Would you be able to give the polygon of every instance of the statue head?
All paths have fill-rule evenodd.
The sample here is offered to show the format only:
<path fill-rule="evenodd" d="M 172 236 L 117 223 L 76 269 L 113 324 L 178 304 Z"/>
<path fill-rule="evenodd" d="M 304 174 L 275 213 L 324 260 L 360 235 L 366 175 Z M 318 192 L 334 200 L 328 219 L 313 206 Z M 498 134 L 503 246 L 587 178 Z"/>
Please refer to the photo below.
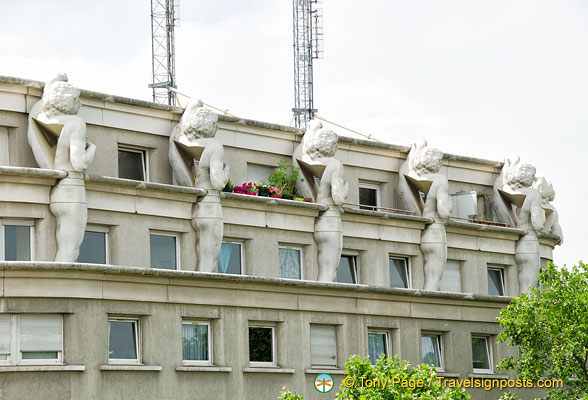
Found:
<path fill-rule="evenodd" d="M 552 183 L 548 181 L 543 177 L 537 177 L 533 184 L 533 188 L 536 188 L 540 193 L 543 201 L 547 203 L 553 201 L 555 197 L 555 192 Z"/>
<path fill-rule="evenodd" d="M 333 157 L 337 149 L 338 136 L 334 131 L 328 128 L 323 128 L 320 122 L 312 120 L 307 127 L 303 142 L 303 154 L 308 154 L 311 158 L 328 157 Z"/>
<path fill-rule="evenodd" d="M 50 90 L 43 93 L 43 105 L 42 109 L 48 116 L 63 114 L 72 115 L 77 114 L 81 105 L 79 98 L 80 92 L 78 88 L 65 81 L 56 81 L 50 88 Z"/>
<path fill-rule="evenodd" d="M 507 184 L 513 188 L 526 187 L 531 187 L 535 180 L 535 175 L 536 171 L 535 167 L 529 164 L 520 164 L 516 170 L 511 170 L 508 175 L 508 179 Z"/>
<path fill-rule="evenodd" d="M 442 165 L 443 153 L 438 149 L 429 147 L 425 145 L 424 147 L 420 147 L 420 151 L 415 154 L 414 163 L 414 167 L 418 174 L 437 173 L 440 169 Z M 419 147 L 414 148 L 419 150 Z"/>
<path fill-rule="evenodd" d="M 181 133 L 190 139 L 205 138 L 210 138 L 215 136 L 218 127 L 217 123 L 218 119 L 218 115 L 210 110 L 203 108 L 203 103 L 199 100 L 192 101 L 187 105 L 180 121 Z"/>

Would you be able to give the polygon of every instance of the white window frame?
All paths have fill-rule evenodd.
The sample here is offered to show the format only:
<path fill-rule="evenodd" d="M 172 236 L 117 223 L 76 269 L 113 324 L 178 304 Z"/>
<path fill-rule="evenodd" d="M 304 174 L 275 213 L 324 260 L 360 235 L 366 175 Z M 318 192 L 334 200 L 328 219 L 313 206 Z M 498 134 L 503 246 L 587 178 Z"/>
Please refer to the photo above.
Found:
<path fill-rule="evenodd" d="M 274 323 L 262 322 L 251 322 L 248 324 L 247 335 L 249 366 L 252 367 L 277 367 L 277 354 L 276 331 L 276 326 Z M 251 355 L 249 352 L 249 339 L 250 341 L 249 332 L 249 328 L 264 328 L 271 329 L 272 337 L 272 362 L 267 362 L 251 361 Z"/>
<path fill-rule="evenodd" d="M 439 353 L 440 367 L 430 366 L 438 371 L 443 372 L 445 371 L 444 345 L 443 340 L 444 336 L 442 332 L 431 332 L 427 331 L 425 332 L 421 332 L 420 351 L 421 363 L 424 363 L 424 360 L 422 360 L 422 337 L 432 337 L 436 338 L 437 346 L 438 344 Z"/>
<path fill-rule="evenodd" d="M 354 269 L 353 274 L 355 274 L 355 283 L 351 283 L 354 284 L 360 284 L 360 273 L 359 258 L 359 254 L 358 252 L 350 251 L 343 250 L 341 256 L 339 257 L 351 257 L 354 261 Z"/>
<path fill-rule="evenodd" d="M 35 240 L 34 242 L 35 234 L 35 224 L 34 220 L 24 219 L 20 219 L 0 218 L 0 260 L 5 260 L 5 225 L 14 226 L 28 226 L 30 235 L 29 239 L 30 243 L 30 261 L 36 261 L 35 246 Z"/>
<path fill-rule="evenodd" d="M 506 296 L 507 294 L 507 290 L 506 275 L 506 271 L 505 267 L 500 266 L 496 265 L 487 265 L 487 279 L 489 278 L 488 275 L 488 271 L 499 271 L 501 276 L 503 293 L 502 296 Z"/>
<path fill-rule="evenodd" d="M 147 149 L 139 147 L 136 147 L 118 144 L 117 153 L 117 167 L 118 165 L 118 151 L 124 151 L 142 154 L 143 168 L 144 178 L 144 182 L 150 182 L 149 171 L 149 153 Z M 127 179 L 126 177 L 121 179 Z M 118 175 L 118 170 L 117 173 Z"/>
<path fill-rule="evenodd" d="M 489 369 L 479 369 L 473 368 L 473 352 L 472 355 L 472 369 L 474 373 L 487 373 L 491 374 L 494 373 L 493 366 L 494 368 L 493 361 L 493 354 L 492 347 L 491 338 L 487 335 L 472 334 L 471 338 L 473 343 L 473 339 L 484 339 L 486 343 L 486 351 L 488 358 Z"/>
<path fill-rule="evenodd" d="M 105 257 L 106 263 L 107 265 L 111 263 L 110 256 L 110 227 L 106 226 L 90 224 L 87 224 L 85 231 L 86 232 L 91 232 L 104 233 L 105 235 Z"/>
<path fill-rule="evenodd" d="M 23 359 L 22 355 L 20 335 L 21 315 L 40 315 L 32 313 L 30 314 L 10 314 L 10 352 L 5 360 L 0 360 L 0 365 L 63 365 L 63 315 L 59 314 L 46 314 L 49 315 L 59 315 L 61 320 L 61 350 L 56 352 L 58 357 L 55 359 Z"/>
<path fill-rule="evenodd" d="M 376 204 L 374 208 L 370 208 L 374 211 L 376 211 L 382 206 L 381 199 L 381 184 L 379 183 L 359 180 L 358 185 L 358 203 L 360 203 L 359 198 L 359 190 L 360 188 L 371 189 L 375 189 L 376 191 Z M 367 207 L 371 207 L 373 206 L 367 205 L 362 205 Z"/>
<path fill-rule="evenodd" d="M 175 238 L 175 244 L 176 266 L 176 271 L 182 270 L 180 260 L 181 260 L 180 253 L 180 238 L 179 234 L 166 231 L 150 230 L 149 232 L 150 238 L 152 234 L 162 236 L 167 236 Z M 151 258 L 150 261 L 150 269 L 166 270 L 170 270 L 163 268 L 157 268 L 151 267 Z M 151 249 L 148 250 L 151 252 Z"/>
<path fill-rule="evenodd" d="M 317 369 L 338 369 L 338 363 L 339 359 L 338 352 L 338 342 L 337 325 L 331 324 L 316 323 L 311 323 L 309 331 L 309 340 L 310 346 L 309 345 L 310 354 L 310 359 L 311 367 Z M 335 358 L 334 365 L 329 365 L 317 364 L 313 363 L 312 342 L 312 330 L 313 326 L 325 326 L 332 327 L 334 332 L 335 344 L 334 342 L 335 348 Z"/>
<path fill-rule="evenodd" d="M 383 329 L 376 329 L 368 328 L 367 333 L 368 331 L 368 355 L 369 353 L 369 334 L 380 334 L 384 335 L 385 339 L 385 347 L 386 357 L 391 357 L 390 335 L 390 331 Z M 371 360 L 374 364 L 376 360 Z"/>
<path fill-rule="evenodd" d="M 280 263 L 279 254 L 279 249 L 298 250 L 300 255 L 300 276 L 299 280 L 304 280 L 304 251 L 302 246 L 288 245 L 284 244 L 280 244 L 278 247 L 278 268 L 280 268 L 280 266 L 279 261 Z M 293 279 L 291 278 L 281 278 L 284 279 Z M 278 272 L 279 274 L 279 269 Z"/>
<path fill-rule="evenodd" d="M 141 335 L 140 318 L 136 317 L 121 317 L 109 316 L 107 320 L 108 320 L 107 333 L 107 350 L 108 364 L 142 364 L 141 359 Z M 134 322 L 135 348 L 137 359 L 120 359 L 110 358 L 110 331 L 109 326 L 111 321 L 120 322 Z"/>
<path fill-rule="evenodd" d="M 208 360 L 183 360 L 183 345 L 182 343 L 181 354 L 182 361 L 184 365 L 213 365 L 213 345 L 212 326 L 210 322 L 206 320 L 202 320 L 182 319 L 182 325 L 198 325 L 207 326 L 208 344 Z M 183 342 L 183 335 L 182 340 Z"/>
<path fill-rule="evenodd" d="M 390 259 L 393 259 L 404 260 L 406 265 L 408 286 L 406 289 L 411 289 L 412 287 L 411 258 L 407 256 L 394 254 L 389 254 L 388 257 L 388 262 L 389 260 L 388 266 L 390 269 Z M 390 282 L 388 282 L 388 287 L 390 287 Z M 389 275 L 389 279 L 390 281 L 390 277 Z"/>
<path fill-rule="evenodd" d="M 240 246 L 241 270 L 241 274 L 239 275 L 247 275 L 245 266 L 244 247 L 244 242 L 240 241 L 227 239 L 223 239 L 221 243 L 236 244 Z"/>

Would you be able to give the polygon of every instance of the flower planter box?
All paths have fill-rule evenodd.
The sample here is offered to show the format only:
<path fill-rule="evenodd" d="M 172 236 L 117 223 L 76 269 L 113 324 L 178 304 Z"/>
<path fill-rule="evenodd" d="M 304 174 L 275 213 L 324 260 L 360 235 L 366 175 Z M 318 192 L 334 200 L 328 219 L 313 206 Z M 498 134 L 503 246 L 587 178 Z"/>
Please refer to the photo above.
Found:
<path fill-rule="evenodd" d="M 270 195 L 271 198 L 280 198 L 283 196 L 279 195 Z"/>
<path fill-rule="evenodd" d="M 293 200 L 293 196 L 287 195 L 282 195 L 282 199 Z"/>
<path fill-rule="evenodd" d="M 244 194 L 255 196 L 257 195 L 257 192 L 247 192 Z"/>

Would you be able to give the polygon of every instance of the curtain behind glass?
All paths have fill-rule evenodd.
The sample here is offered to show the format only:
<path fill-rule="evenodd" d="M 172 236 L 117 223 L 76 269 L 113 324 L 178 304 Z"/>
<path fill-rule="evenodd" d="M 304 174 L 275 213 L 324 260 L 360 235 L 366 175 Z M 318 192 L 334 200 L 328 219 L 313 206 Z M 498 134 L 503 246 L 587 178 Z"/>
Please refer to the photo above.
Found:
<path fill-rule="evenodd" d="M 435 367 L 440 367 L 440 357 L 438 343 L 438 338 L 434 336 L 422 336 L 421 340 L 422 354 L 422 362 Z"/>
<path fill-rule="evenodd" d="M 279 260 L 280 276 L 281 278 L 300 279 L 301 275 L 300 250 L 293 249 L 279 248 Z"/>
<path fill-rule="evenodd" d="M 407 262 L 405 259 L 393 258 L 389 258 L 390 280 L 390 287 L 405 288 L 409 287 L 408 281 L 407 268 Z"/>
<path fill-rule="evenodd" d="M 372 364 L 375 364 L 377 360 L 381 357 L 382 354 L 386 355 L 386 338 L 384 333 L 368 333 L 368 348 L 370 360 Z"/>
<path fill-rule="evenodd" d="M 336 282 L 345 283 L 356 284 L 355 256 L 342 255 L 340 259 L 340 263 L 337 270 Z"/>
<path fill-rule="evenodd" d="M 488 295 L 504 295 L 502 276 L 501 270 L 488 270 Z"/>
<path fill-rule="evenodd" d="M 4 225 L 5 243 L 5 261 L 30 261 L 30 226 L 20 226 Z"/>
<path fill-rule="evenodd" d="M 182 342 L 183 360 L 202 361 L 209 361 L 208 348 L 208 325 L 184 324 L 182 326 Z"/>
<path fill-rule="evenodd" d="M 219 272 L 222 273 L 226 273 L 229 262 L 231 258 L 231 252 L 232 248 L 230 243 L 226 243 L 222 242 L 221 247 L 218 259 L 218 264 Z"/>

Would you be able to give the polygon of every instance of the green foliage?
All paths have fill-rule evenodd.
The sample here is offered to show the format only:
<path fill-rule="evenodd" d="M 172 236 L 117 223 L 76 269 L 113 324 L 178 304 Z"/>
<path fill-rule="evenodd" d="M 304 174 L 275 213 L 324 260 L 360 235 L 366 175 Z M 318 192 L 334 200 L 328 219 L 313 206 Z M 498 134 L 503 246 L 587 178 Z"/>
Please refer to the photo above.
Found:
<path fill-rule="evenodd" d="M 283 400 L 304 400 L 304 398 L 296 393 L 292 393 L 289 391 L 287 391 L 285 386 L 282 388 L 282 392 L 280 397 L 278 397 L 278 399 Z"/>
<path fill-rule="evenodd" d="M 233 188 L 233 187 L 232 183 L 230 179 L 229 178 L 225 186 L 225 189 L 232 190 Z"/>
<path fill-rule="evenodd" d="M 551 399 L 564 398 L 581 398 L 582 394 L 588 391 L 588 272 L 585 265 L 581 262 L 570 270 L 564 268 L 560 269 L 551 263 L 538 277 L 539 287 L 513 300 L 510 305 L 501 310 L 498 321 L 504 330 L 498 335 L 498 340 L 518 347 L 518 357 L 506 357 L 500 363 L 499 368 L 516 371 L 520 378 L 536 380 L 541 379 L 561 379 L 566 386 L 563 391 L 550 389 L 547 398 Z"/>
<path fill-rule="evenodd" d="M 286 160 L 283 160 L 278 163 L 278 167 L 272 172 L 268 178 L 270 186 L 275 187 L 280 189 L 283 194 L 290 195 L 294 195 L 296 192 L 296 182 L 299 176 L 300 172 L 299 168 L 295 167 Z"/>

